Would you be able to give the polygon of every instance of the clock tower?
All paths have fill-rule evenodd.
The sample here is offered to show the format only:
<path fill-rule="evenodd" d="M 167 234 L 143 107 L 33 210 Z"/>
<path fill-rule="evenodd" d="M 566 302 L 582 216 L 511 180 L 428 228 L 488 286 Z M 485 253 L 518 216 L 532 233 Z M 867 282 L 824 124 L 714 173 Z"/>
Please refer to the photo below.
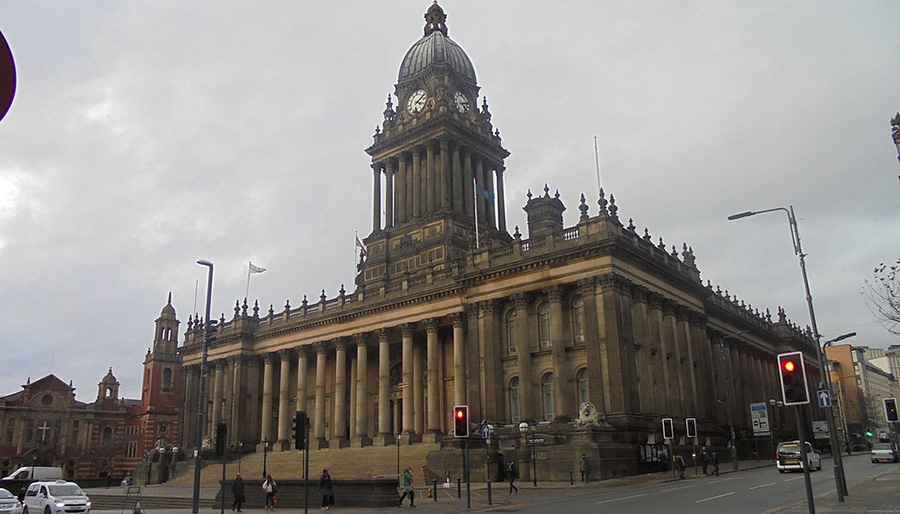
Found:
<path fill-rule="evenodd" d="M 490 246 L 494 241 L 507 243 L 511 240 L 506 227 L 503 178 L 504 160 L 509 154 L 502 146 L 499 131 L 494 129 L 486 98 L 480 98 L 474 66 L 462 48 L 448 37 L 447 17 L 435 0 L 425 15 L 424 36 L 412 45 L 403 59 L 393 96 L 389 95 L 381 127 L 376 128 L 373 144 L 365 151 L 371 156 L 373 173 L 373 232 L 365 239 L 367 259 L 361 264 L 357 284 L 364 290 L 396 289 L 412 283 L 421 283 L 452 276 L 472 249 Z"/>

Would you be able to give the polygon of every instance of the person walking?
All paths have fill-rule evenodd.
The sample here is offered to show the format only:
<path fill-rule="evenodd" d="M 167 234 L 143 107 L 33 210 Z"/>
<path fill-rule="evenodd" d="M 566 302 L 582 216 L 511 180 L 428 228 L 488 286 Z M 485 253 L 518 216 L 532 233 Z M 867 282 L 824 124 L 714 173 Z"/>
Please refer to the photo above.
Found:
<path fill-rule="evenodd" d="M 714 449 L 711 454 L 711 460 L 713 467 L 713 473 L 717 478 L 719 475 L 719 461 L 718 454 Z"/>
<path fill-rule="evenodd" d="M 679 474 L 679 479 L 685 479 L 685 473 L 686 465 L 682 455 L 678 454 L 676 457 L 676 464 Z"/>
<path fill-rule="evenodd" d="M 658 457 L 661 467 L 662 474 L 667 474 L 669 469 L 668 464 L 668 455 L 665 449 L 663 448 L 658 451 Z"/>
<path fill-rule="evenodd" d="M 704 475 L 708 475 L 708 471 L 709 457 L 706 446 L 702 446 L 700 454 L 700 463 L 702 467 L 702 471 Z"/>
<path fill-rule="evenodd" d="M 242 505 L 245 501 L 245 495 L 244 482 L 240 473 L 237 473 L 232 485 L 233 503 L 231 511 L 243 512 L 241 511 Z"/>
<path fill-rule="evenodd" d="M 402 489 L 403 493 L 398 502 L 398 507 L 401 507 L 405 498 L 409 495 L 410 503 L 410 508 L 415 508 L 414 499 L 414 489 L 412 484 L 413 480 L 412 466 L 407 466 L 402 476 Z"/>
<path fill-rule="evenodd" d="M 579 469 L 581 476 L 581 482 L 586 483 L 589 481 L 589 466 L 590 468 L 589 462 L 586 457 L 586 454 L 583 453 L 581 459 L 579 463 Z"/>
<path fill-rule="evenodd" d="M 275 496 L 278 490 L 277 484 L 270 474 L 268 474 L 262 486 L 265 493 L 265 510 L 274 510 L 277 501 Z"/>
<path fill-rule="evenodd" d="M 514 482 L 518 476 L 518 472 L 514 461 L 511 460 L 508 464 L 506 470 L 509 481 L 510 488 L 509 489 L 509 494 L 512 495 L 514 490 L 516 494 L 520 491 L 517 486 L 515 486 Z"/>
<path fill-rule="evenodd" d="M 333 492 L 331 476 L 327 469 L 323 469 L 319 482 L 318 490 L 320 491 L 323 497 L 322 500 L 322 510 L 329 510 L 334 501 L 333 496 Z"/>

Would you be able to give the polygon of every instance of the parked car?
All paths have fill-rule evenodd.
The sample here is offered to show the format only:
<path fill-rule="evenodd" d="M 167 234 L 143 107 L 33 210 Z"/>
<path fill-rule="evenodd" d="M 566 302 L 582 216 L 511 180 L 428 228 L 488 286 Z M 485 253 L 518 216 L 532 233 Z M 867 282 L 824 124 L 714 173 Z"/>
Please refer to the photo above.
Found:
<path fill-rule="evenodd" d="M 131 486 L 135 483 L 134 482 L 133 476 L 128 476 L 122 479 L 120 486 L 124 487 Z"/>
<path fill-rule="evenodd" d="M 776 467 L 780 473 L 791 470 L 803 470 L 801 458 L 801 449 L 798 441 L 791 441 L 779 443 L 776 450 Z M 821 470 L 821 455 L 813 448 L 809 442 L 806 442 L 807 462 L 809 470 Z"/>
<path fill-rule="evenodd" d="M 23 510 L 22 514 L 77 514 L 89 514 L 91 509 L 91 501 L 76 483 L 60 479 L 55 481 L 44 481 L 31 483 L 26 492 Z"/>
<path fill-rule="evenodd" d="M 8 476 L 3 478 L 2 480 L 50 480 L 61 479 L 63 476 L 61 467 L 37 466 L 25 466 L 17 469 Z"/>
<path fill-rule="evenodd" d="M 871 455 L 871 460 L 873 463 L 880 462 L 898 462 L 898 457 L 891 447 L 891 443 L 877 443 L 873 445 L 870 453 Z"/>
<path fill-rule="evenodd" d="M 22 514 L 22 505 L 16 496 L 6 489 L 0 487 L 0 514 Z"/>

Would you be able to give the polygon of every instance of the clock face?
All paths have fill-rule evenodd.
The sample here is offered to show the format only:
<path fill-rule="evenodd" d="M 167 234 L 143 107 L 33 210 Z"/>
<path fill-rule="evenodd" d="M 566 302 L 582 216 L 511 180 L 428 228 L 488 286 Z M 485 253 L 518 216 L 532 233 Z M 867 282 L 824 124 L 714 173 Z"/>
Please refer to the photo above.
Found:
<path fill-rule="evenodd" d="M 465 95 L 460 92 L 456 92 L 454 97 L 455 105 L 458 111 L 465 114 L 469 111 L 469 103 L 468 99 Z"/>
<path fill-rule="evenodd" d="M 424 90 L 420 89 L 411 94 L 408 100 L 407 105 L 407 111 L 413 114 L 421 112 L 424 109 L 427 97 L 427 94 Z"/>

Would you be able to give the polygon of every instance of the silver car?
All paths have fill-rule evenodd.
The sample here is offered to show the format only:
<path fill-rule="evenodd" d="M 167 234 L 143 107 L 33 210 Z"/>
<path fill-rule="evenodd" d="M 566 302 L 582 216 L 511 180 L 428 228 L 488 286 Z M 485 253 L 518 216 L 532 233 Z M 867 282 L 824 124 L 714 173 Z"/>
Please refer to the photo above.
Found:
<path fill-rule="evenodd" d="M 6 489 L 0 487 L 0 514 L 22 514 L 22 505 L 16 496 Z"/>
<path fill-rule="evenodd" d="M 880 462 L 898 462 L 898 457 L 896 453 L 892 451 L 891 444 L 887 443 L 877 443 L 873 445 L 870 453 L 871 455 L 871 460 L 873 463 Z"/>

